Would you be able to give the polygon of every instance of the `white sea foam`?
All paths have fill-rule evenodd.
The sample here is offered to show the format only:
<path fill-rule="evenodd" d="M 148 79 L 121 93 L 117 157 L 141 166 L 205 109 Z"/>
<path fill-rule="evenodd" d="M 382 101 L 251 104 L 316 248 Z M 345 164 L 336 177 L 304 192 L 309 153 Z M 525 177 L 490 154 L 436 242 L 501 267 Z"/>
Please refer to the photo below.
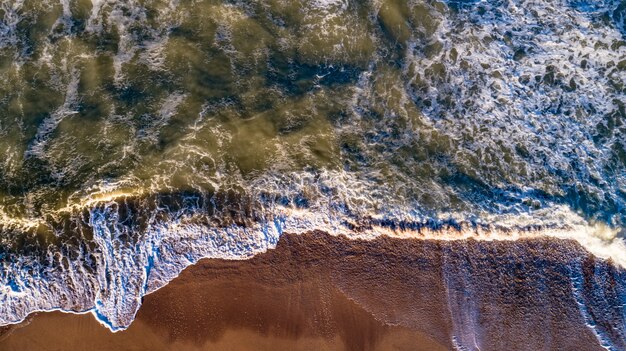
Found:
<path fill-rule="evenodd" d="M 626 181 L 625 169 L 612 167 L 612 147 L 623 143 L 624 133 L 616 127 L 598 143 L 591 136 L 598 137 L 597 126 L 606 125 L 608 115 L 617 111 L 626 99 L 623 92 L 613 88 L 613 84 L 626 81 L 626 71 L 611 68 L 626 57 L 626 45 L 620 45 L 624 35 L 616 28 L 595 25 L 589 13 L 573 11 L 565 1 L 550 1 L 510 1 L 505 4 L 480 2 L 484 12 L 479 14 L 476 5 L 451 16 L 441 18 L 441 23 L 430 44 L 441 45 L 441 51 L 432 57 L 425 54 L 419 41 L 406 50 L 411 59 L 405 67 L 405 72 L 418 84 L 425 80 L 432 84 L 424 91 L 412 90 L 413 99 L 428 101 L 428 105 L 421 104 L 422 112 L 435 130 L 463 143 L 456 162 L 471 169 L 479 179 L 496 188 L 516 186 L 525 189 L 542 190 L 549 194 L 564 195 L 566 187 L 582 187 L 599 199 L 606 197 L 621 204 L 616 207 L 624 209 L 623 198 L 620 194 Z M 573 85 L 574 89 L 554 87 L 549 84 Z M 436 71 L 441 63 L 445 63 L 445 72 L 441 75 Z M 486 166 L 477 170 L 471 160 Z M 613 219 L 619 225 L 620 215 L 616 213 Z M 452 98 L 448 103 L 443 100 L 446 95 Z M 528 149 L 519 153 L 519 146 Z M 489 170 L 492 163 L 497 172 Z"/>

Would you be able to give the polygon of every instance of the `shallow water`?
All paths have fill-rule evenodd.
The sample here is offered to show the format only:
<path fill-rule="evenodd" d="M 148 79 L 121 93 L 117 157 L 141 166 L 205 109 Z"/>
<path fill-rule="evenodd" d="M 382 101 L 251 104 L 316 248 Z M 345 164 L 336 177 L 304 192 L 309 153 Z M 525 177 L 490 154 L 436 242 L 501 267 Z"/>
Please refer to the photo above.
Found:
<path fill-rule="evenodd" d="M 363 1 L 334 0 L 298 1 L 70 1 L 50 2 L 12 0 L 0 4 L 0 266 L 0 324 L 14 323 L 36 310 L 90 310 L 112 331 L 129 326 L 144 294 L 159 288 L 201 257 L 244 259 L 275 246 L 281 233 L 321 229 L 350 237 L 413 236 L 447 240 L 456 238 L 505 239 L 543 235 L 575 239 L 598 256 L 625 264 L 626 180 L 626 42 L 624 1 L 511 0 L 507 1 Z"/>

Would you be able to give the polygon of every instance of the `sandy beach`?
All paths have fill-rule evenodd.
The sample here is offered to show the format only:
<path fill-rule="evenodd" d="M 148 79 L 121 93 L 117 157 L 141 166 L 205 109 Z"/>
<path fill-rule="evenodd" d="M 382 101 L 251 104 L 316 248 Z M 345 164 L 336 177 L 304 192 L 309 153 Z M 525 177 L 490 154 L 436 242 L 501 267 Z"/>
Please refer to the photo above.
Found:
<path fill-rule="evenodd" d="M 21 325 L 5 329 L 0 337 L 0 350 L 351 350 L 448 350 L 454 348 L 453 334 L 475 338 L 481 350 L 603 350 L 597 338 L 582 317 L 569 279 L 572 262 L 582 261 L 590 268 L 611 267 L 593 258 L 574 242 L 539 239 L 510 242 L 444 242 L 382 238 L 372 241 L 354 241 L 317 232 L 303 235 L 287 235 L 282 237 L 277 248 L 245 261 L 203 260 L 186 270 L 167 286 L 146 297 L 134 323 L 125 331 L 111 334 L 90 315 L 75 315 L 59 313 L 37 313 Z M 606 312 L 604 322 L 608 327 L 624 322 Z M 615 287 L 603 290 L 606 300 Z M 602 302 L 597 302 L 597 312 L 602 310 Z M 612 274 L 624 274 L 615 270 Z"/>

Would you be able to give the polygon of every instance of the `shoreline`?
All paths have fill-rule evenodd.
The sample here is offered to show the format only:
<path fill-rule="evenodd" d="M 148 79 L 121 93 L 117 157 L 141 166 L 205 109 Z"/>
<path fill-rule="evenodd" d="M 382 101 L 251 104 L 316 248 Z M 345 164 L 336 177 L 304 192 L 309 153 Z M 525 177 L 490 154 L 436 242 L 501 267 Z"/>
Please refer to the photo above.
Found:
<path fill-rule="evenodd" d="M 77 222 L 85 225 L 77 232 L 86 233 L 85 242 L 92 242 L 93 250 L 81 251 L 82 239 L 76 240 L 69 230 L 59 242 L 69 241 L 77 244 L 70 249 L 81 258 L 72 260 L 68 254 L 58 251 L 61 246 L 49 245 L 37 253 L 46 255 L 47 259 L 30 258 L 20 261 L 21 252 L 11 253 L 11 259 L 18 263 L 8 266 L 9 276 L 19 277 L 15 282 L 5 277 L 5 293 L 2 297 L 0 324 L 16 323 L 35 311 L 93 311 L 99 321 L 113 331 L 126 329 L 132 321 L 144 295 L 160 288 L 179 275 L 182 270 L 204 258 L 223 259 L 247 259 L 275 247 L 283 233 L 297 234 L 310 232 L 312 227 L 338 237 L 343 236 L 355 240 L 375 240 L 379 237 L 459 242 L 471 239 L 482 241 L 517 241 L 523 238 L 549 237 L 574 240 L 598 257 L 611 260 L 610 264 L 626 267 L 626 244 L 617 229 L 600 223 L 587 223 L 566 210 L 558 215 L 566 225 L 536 225 L 527 217 L 503 219 L 491 225 L 455 220 L 451 218 L 432 221 L 398 215 L 394 217 L 360 216 L 333 217 L 332 213 L 313 212 L 309 209 L 276 207 L 270 211 L 275 213 L 262 220 L 251 213 L 229 212 L 221 226 L 213 226 L 209 209 L 234 210 L 234 204 L 190 206 L 187 214 L 182 193 L 173 199 L 163 198 L 164 204 L 174 203 L 174 207 L 136 206 L 149 198 L 119 198 L 110 204 L 104 204 L 96 210 L 83 213 L 86 217 Z M 70 229 L 73 216 L 60 218 L 58 224 Z M 122 235 L 127 241 L 121 247 L 114 242 L 117 235 Z M 144 220 L 158 214 L 162 219 L 149 225 Z M 30 263 L 38 267 L 38 275 L 29 274 Z"/>
<path fill-rule="evenodd" d="M 283 345 L 285 350 L 314 345 L 321 350 L 350 349 L 351 345 L 359 345 L 360 349 L 379 350 L 389 335 L 395 340 L 408 340 L 405 349 L 418 350 L 421 345 L 429 345 L 430 349 L 451 349 L 454 343 L 480 345 L 481 349 L 514 349 L 525 341 L 532 349 L 534 340 L 549 340 L 554 347 L 583 346 L 587 350 L 601 349 L 599 338 L 620 350 L 625 323 L 615 304 L 626 290 L 624 270 L 595 257 L 574 241 L 542 238 L 513 241 L 477 241 L 453 242 L 382 237 L 370 240 L 355 240 L 334 236 L 321 232 L 304 234 L 284 234 L 276 248 L 246 260 L 203 259 L 189 267 L 164 287 L 146 296 L 133 324 L 125 331 L 111 333 L 90 316 L 63 314 L 59 312 L 31 314 L 25 323 L 0 336 L 0 346 L 15 350 L 28 349 L 28 338 L 65 325 L 86 329 L 104 344 L 125 340 L 124 344 L 132 345 L 148 335 L 162 344 L 150 348 L 166 350 L 178 345 L 190 350 L 217 348 L 246 349 L 246 345 L 235 346 L 235 340 L 244 337 L 253 344 Z M 608 286 L 596 286 L 598 273 L 610 278 Z M 69 335 L 68 339 L 82 338 L 69 330 L 65 330 L 59 335 Z M 604 296 L 605 302 L 597 302 L 596 296 Z M 63 341 L 51 340 L 50 345 Z"/>
<path fill-rule="evenodd" d="M 621 239 L 612 241 L 608 243 L 596 233 L 614 232 L 614 229 L 602 225 L 548 228 L 536 227 L 518 227 L 504 228 L 479 225 L 475 227 L 463 222 L 455 225 L 449 223 L 436 227 L 421 224 L 414 228 L 410 226 L 397 228 L 383 225 L 370 225 L 364 229 L 353 231 L 337 231 L 322 229 L 299 232 L 287 232 L 278 235 L 278 241 L 283 235 L 292 236 L 309 235 L 313 233 L 319 233 L 343 240 L 356 241 L 375 241 L 383 239 L 449 243 L 453 245 L 468 242 L 496 242 L 504 244 L 509 243 L 542 240 L 552 240 L 576 243 L 585 252 L 608 265 L 624 270 L 626 266 L 626 258 L 621 255 L 612 255 L 614 251 L 623 252 L 622 247 L 626 249 L 626 243 Z M 34 310 L 18 321 L 0 326 L 2 328 L 21 324 L 32 315 L 36 314 L 56 312 L 79 315 L 91 314 L 98 323 L 113 333 L 126 330 L 129 326 L 113 326 L 105 317 L 100 317 L 97 305 L 83 310 L 75 310 L 58 307 L 47 309 Z M 159 290 L 175 279 L 184 271 L 204 260 L 246 261 L 277 248 L 268 245 L 263 250 L 239 257 L 228 257 L 220 255 L 216 257 L 202 257 L 184 267 L 165 282 L 153 287 L 140 296 L 141 300 L 146 296 Z M 594 234 L 586 234 L 586 230 L 587 230 Z"/>

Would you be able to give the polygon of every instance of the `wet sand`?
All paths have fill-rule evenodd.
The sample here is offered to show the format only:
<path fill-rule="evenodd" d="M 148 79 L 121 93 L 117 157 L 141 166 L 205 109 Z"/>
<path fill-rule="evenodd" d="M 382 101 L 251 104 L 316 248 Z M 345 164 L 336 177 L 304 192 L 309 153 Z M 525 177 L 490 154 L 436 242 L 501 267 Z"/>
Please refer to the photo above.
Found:
<path fill-rule="evenodd" d="M 592 257 L 574 242 L 539 239 L 510 242 L 443 242 L 381 238 L 373 241 L 355 241 L 329 236 L 318 231 L 303 235 L 284 235 L 277 248 L 246 261 L 204 260 L 182 272 L 180 276 L 165 287 L 146 297 L 135 321 L 127 331 L 112 333 L 98 324 L 92 316 L 56 313 L 38 313 L 21 325 L 0 331 L 0 350 L 356 350 L 450 350 L 455 342 L 465 345 L 472 343 L 484 350 L 603 350 L 597 338 L 585 322 L 585 315 L 593 315 L 596 326 L 613 332 L 607 336 L 615 343 L 619 343 L 625 323 L 618 303 L 623 293 L 624 272 Z M 572 278 L 579 270 L 584 273 L 582 290 L 572 289 Z M 582 313 L 579 304 L 581 298 L 588 303 L 586 314 Z"/>

